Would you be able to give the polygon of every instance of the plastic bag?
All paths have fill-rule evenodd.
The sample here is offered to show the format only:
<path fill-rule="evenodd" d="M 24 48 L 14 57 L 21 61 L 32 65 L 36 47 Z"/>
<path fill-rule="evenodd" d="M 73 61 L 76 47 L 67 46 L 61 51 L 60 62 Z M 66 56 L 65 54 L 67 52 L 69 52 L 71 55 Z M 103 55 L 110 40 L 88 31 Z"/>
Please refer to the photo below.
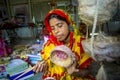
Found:
<path fill-rule="evenodd" d="M 106 61 L 110 62 L 115 60 L 117 60 L 115 59 L 120 57 L 120 36 L 115 37 L 109 36 L 105 36 L 104 34 L 100 33 L 99 35 L 95 37 L 93 44 L 93 49 L 91 49 L 91 43 L 90 39 L 89 39 L 82 41 L 82 45 L 85 52 L 87 53 L 92 57 L 96 57 L 94 58 L 98 61 Z M 95 56 L 91 56 L 92 54 Z"/>
<path fill-rule="evenodd" d="M 96 9 L 98 9 L 98 15 L 97 25 L 100 24 L 104 23 L 110 20 L 112 17 L 116 12 L 118 0 L 82 0 L 78 0 L 79 3 L 78 12 L 80 15 L 81 20 L 88 26 L 92 26 L 94 21 L 94 17 L 96 12 Z M 97 5 L 97 1 L 98 1 L 98 5 Z M 98 8 L 96 7 L 98 6 Z"/>

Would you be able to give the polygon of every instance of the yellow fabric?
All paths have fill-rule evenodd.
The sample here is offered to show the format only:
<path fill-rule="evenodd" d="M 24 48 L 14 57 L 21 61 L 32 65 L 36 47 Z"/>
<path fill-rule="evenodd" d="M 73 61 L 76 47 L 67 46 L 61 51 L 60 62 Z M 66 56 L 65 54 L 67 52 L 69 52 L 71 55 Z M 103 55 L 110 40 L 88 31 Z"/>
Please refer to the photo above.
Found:
<path fill-rule="evenodd" d="M 63 75 L 61 76 L 62 73 L 65 73 L 65 70 L 65 69 L 61 67 L 51 63 L 50 60 L 47 60 L 47 63 L 49 67 L 48 72 L 49 70 L 50 76 L 54 76 L 54 74 L 60 75 L 60 77 L 56 79 L 59 80 L 65 80 L 63 79 L 68 80 L 74 80 L 74 78 L 73 76 L 66 74 L 67 75 L 64 74 L 64 77 Z M 78 47 L 77 42 L 81 41 L 80 40 L 80 36 L 75 36 L 72 38 L 75 38 L 75 41 L 72 48 L 72 51 L 78 53 L 79 57 L 80 55 L 80 60 L 78 62 L 79 65 L 83 63 L 85 62 L 83 61 L 85 61 L 90 57 L 88 55 L 84 53 L 80 54 L 80 47 Z M 50 55 L 51 50 L 56 46 L 48 41 L 46 45 L 43 50 L 44 54 L 42 54 L 43 61 L 44 60 L 46 60 Z M 80 78 L 75 79 L 76 80 L 83 80 L 83 79 L 79 77 Z M 90 79 L 85 79 L 88 80 Z M 56 78 L 55 76 L 54 78 Z"/>

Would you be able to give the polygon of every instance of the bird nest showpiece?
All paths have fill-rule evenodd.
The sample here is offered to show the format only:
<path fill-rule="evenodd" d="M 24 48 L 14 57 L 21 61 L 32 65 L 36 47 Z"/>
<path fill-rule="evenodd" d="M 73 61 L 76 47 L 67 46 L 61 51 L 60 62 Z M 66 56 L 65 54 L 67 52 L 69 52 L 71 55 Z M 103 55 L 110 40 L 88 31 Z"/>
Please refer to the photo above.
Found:
<path fill-rule="evenodd" d="M 67 47 L 63 45 L 62 45 L 55 47 L 51 52 L 50 59 L 53 63 L 62 67 L 65 67 L 66 68 L 72 65 L 75 59 L 75 55 L 73 53 L 70 49 L 70 48 Z"/>

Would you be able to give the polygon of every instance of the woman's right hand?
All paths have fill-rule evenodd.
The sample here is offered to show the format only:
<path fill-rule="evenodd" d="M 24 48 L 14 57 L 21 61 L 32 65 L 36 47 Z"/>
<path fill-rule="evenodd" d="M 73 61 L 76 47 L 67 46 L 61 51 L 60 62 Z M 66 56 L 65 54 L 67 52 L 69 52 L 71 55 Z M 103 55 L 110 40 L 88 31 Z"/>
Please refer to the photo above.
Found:
<path fill-rule="evenodd" d="M 46 71 L 44 70 L 48 68 L 47 67 L 46 62 L 40 61 L 37 62 L 39 63 L 35 65 L 33 69 L 34 72 L 37 73 L 44 71 Z"/>

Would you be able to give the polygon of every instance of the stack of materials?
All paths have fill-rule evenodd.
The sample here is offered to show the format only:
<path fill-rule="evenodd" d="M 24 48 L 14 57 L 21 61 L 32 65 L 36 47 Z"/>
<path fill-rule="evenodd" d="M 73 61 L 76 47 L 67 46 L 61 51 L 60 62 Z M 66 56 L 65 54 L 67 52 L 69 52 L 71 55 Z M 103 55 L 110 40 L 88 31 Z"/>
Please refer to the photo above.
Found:
<path fill-rule="evenodd" d="M 5 66 L 1 64 L 0 67 L 0 80 L 3 79 L 7 79 L 8 77 L 8 76 L 5 70 Z"/>
<path fill-rule="evenodd" d="M 39 63 L 37 62 L 42 60 L 42 59 L 40 55 L 36 54 L 27 54 L 29 61 L 30 59 L 31 64 L 34 64 L 32 65 Z"/>
<path fill-rule="evenodd" d="M 12 80 L 21 74 L 27 69 L 29 68 L 28 63 L 20 59 L 14 59 L 13 61 L 12 59 L 10 63 L 6 65 L 6 71 L 8 75 L 9 73 L 10 79 L 11 80 Z M 27 79 L 27 78 L 32 76 L 35 74 L 31 71 L 29 72 L 24 75 L 18 78 L 21 79 Z"/>

